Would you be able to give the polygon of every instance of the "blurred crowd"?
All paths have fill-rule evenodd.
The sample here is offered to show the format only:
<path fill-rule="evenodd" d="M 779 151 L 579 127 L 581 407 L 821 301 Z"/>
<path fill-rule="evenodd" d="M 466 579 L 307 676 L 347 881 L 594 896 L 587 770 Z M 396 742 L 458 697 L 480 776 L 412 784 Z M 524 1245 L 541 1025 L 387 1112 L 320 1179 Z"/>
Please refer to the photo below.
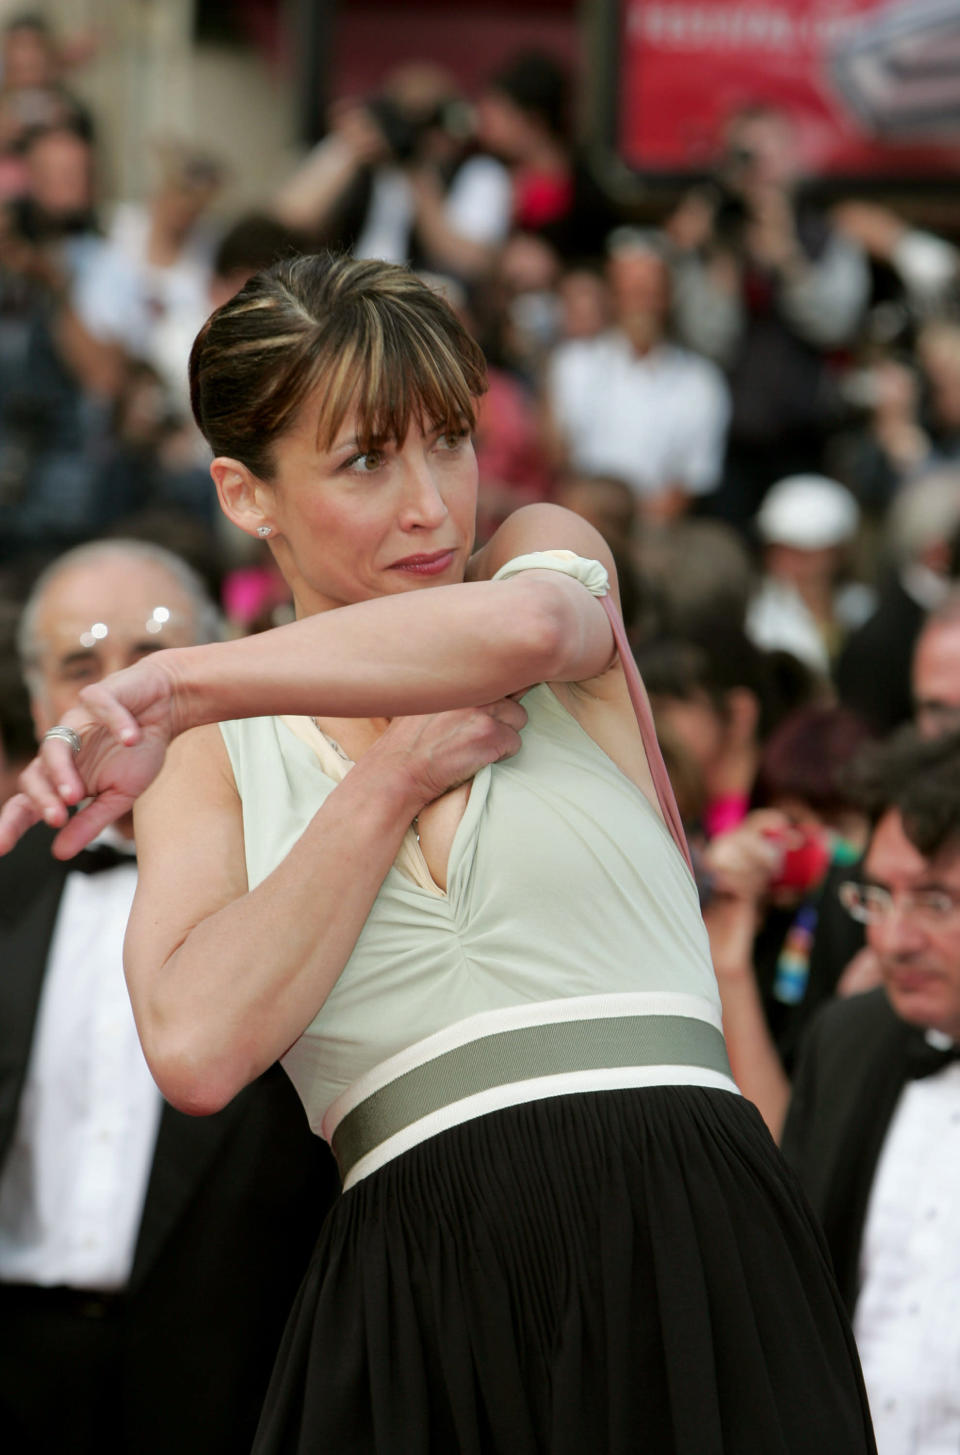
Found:
<path fill-rule="evenodd" d="M 23 15 L 5 28 L 0 59 L 0 592 L 10 619 L 38 570 L 64 549 L 103 535 L 144 538 L 181 553 L 209 583 L 235 633 L 285 620 L 290 604 L 269 557 L 220 523 L 186 388 L 189 347 L 204 317 L 258 269 L 291 252 L 325 247 L 411 263 L 441 289 L 482 341 L 490 371 L 475 438 L 480 471 L 479 543 L 519 504 L 552 499 L 590 518 L 610 543 L 620 568 L 622 600 L 694 840 L 709 860 L 713 840 L 785 800 L 780 822 L 825 821 L 839 855 L 855 840 L 832 782 L 860 741 L 911 719 L 916 699 L 915 645 L 927 620 L 950 614 L 960 543 L 960 255 L 951 243 L 863 200 L 822 206 L 799 169 L 790 117 L 760 104 L 730 116 L 709 178 L 640 222 L 603 190 L 573 140 L 571 78 L 547 53 L 516 54 L 471 98 L 433 64 L 405 65 L 386 77 L 377 95 L 334 105 L 325 137 L 252 213 L 230 215 L 227 168 L 190 142 L 158 139 L 147 200 L 106 203 L 99 189 L 97 120 L 72 94 L 57 37 L 41 19 Z M 793 756 L 776 744 L 798 724 L 813 775 L 802 793 L 783 778 Z M 3 750 L 16 761 L 27 745 L 5 692 Z M 933 694 L 924 720 L 949 726 L 953 708 Z M 705 905 L 715 877 L 704 866 Z"/>
<path fill-rule="evenodd" d="M 97 119 L 72 94 L 57 38 L 42 21 L 25 16 L 5 29 L 0 60 L 0 793 L 7 794 L 34 741 L 14 649 L 17 609 L 41 569 L 64 550 L 100 536 L 144 540 L 178 553 L 202 576 L 237 635 L 288 619 L 290 602 L 268 554 L 218 521 L 205 446 L 191 419 L 186 360 L 202 320 L 258 269 L 291 252 L 330 248 L 411 263 L 442 290 L 482 342 L 490 372 L 475 439 L 480 472 L 479 543 L 518 505 L 551 499 L 587 517 L 608 540 L 619 566 L 623 607 L 695 853 L 699 886 L 723 996 L 734 1071 L 779 1134 L 801 1031 L 822 1001 L 879 984 L 880 963 L 836 891 L 865 851 L 871 824 L 853 785 L 865 746 L 910 723 L 928 740 L 960 727 L 960 255 L 952 243 L 871 202 L 823 203 L 800 173 L 789 116 L 763 105 L 730 116 L 711 177 L 642 219 L 605 192 L 573 142 L 571 80 L 547 54 L 517 54 L 472 98 L 433 65 L 407 65 L 385 78 L 377 95 L 334 106 L 325 137 L 252 213 L 230 215 L 227 168 L 190 142 L 158 140 L 147 200 L 107 205 L 99 186 Z"/>
<path fill-rule="evenodd" d="M 106 205 L 99 188 L 96 120 L 71 92 L 57 38 L 42 20 L 24 15 L 5 28 L 0 72 L 0 593 L 15 604 L 44 563 L 80 541 L 108 534 L 143 537 L 181 552 L 206 578 L 238 633 L 283 620 L 289 603 L 270 561 L 218 524 L 205 447 L 191 419 L 186 368 L 192 340 L 207 314 L 259 268 L 292 251 L 331 248 L 412 263 L 440 288 L 482 341 L 490 371 L 475 438 L 480 470 L 479 543 L 519 504 L 553 499 L 592 519 L 615 550 L 632 638 L 645 664 L 692 831 L 705 844 L 761 805 L 758 767 L 772 733 L 795 712 L 849 711 L 866 734 L 884 734 L 913 713 L 912 650 L 924 620 L 948 599 L 960 542 L 960 257 L 952 244 L 862 200 L 820 207 L 799 170 L 790 117 L 763 105 L 730 116 L 711 177 L 639 224 L 603 190 L 573 141 L 571 79 L 547 53 L 516 54 L 470 99 L 435 65 L 407 64 L 385 78 L 377 95 L 334 105 L 325 137 L 252 213 L 229 215 L 229 176 L 219 160 L 180 140 L 157 140 L 147 200 Z"/>

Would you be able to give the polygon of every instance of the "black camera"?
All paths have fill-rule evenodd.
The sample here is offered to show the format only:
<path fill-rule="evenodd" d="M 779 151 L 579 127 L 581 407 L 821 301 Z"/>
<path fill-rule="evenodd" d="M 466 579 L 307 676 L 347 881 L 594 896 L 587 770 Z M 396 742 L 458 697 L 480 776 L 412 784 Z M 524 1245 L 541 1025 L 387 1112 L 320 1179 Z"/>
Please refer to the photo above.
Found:
<path fill-rule="evenodd" d="M 398 106 L 390 96 L 380 95 L 366 100 L 365 107 L 381 134 L 393 160 L 403 162 L 411 160 L 415 154 L 424 128 L 422 123 L 414 120 Z"/>
<path fill-rule="evenodd" d="M 717 239 L 728 244 L 738 243 L 749 218 L 749 210 L 745 198 L 730 184 L 725 175 L 722 174 L 711 179 L 707 186 L 707 192 L 713 211 L 713 231 Z"/>
<path fill-rule="evenodd" d="M 717 237 L 728 244 L 738 242 L 749 219 L 750 209 L 740 185 L 757 160 L 756 153 L 749 147 L 742 145 L 732 145 L 726 151 L 715 174 L 708 185 L 714 212 L 714 231 Z"/>
<path fill-rule="evenodd" d="M 427 133 L 440 130 L 454 141 L 465 142 L 469 137 L 471 129 L 469 110 L 464 103 L 452 97 L 440 101 L 432 107 L 414 112 L 404 109 L 389 95 L 376 95 L 364 103 L 382 136 L 393 161 L 403 164 L 416 159 Z"/>

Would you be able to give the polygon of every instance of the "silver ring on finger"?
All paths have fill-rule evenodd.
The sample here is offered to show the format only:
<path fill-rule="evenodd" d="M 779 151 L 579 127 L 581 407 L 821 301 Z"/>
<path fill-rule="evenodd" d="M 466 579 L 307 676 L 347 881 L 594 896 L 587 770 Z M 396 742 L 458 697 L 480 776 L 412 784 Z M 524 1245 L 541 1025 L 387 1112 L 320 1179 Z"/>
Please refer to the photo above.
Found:
<path fill-rule="evenodd" d="M 61 725 L 56 725 L 44 734 L 44 741 L 51 740 L 61 740 L 68 743 L 74 754 L 79 754 L 82 744 L 79 734 L 69 726 Z"/>

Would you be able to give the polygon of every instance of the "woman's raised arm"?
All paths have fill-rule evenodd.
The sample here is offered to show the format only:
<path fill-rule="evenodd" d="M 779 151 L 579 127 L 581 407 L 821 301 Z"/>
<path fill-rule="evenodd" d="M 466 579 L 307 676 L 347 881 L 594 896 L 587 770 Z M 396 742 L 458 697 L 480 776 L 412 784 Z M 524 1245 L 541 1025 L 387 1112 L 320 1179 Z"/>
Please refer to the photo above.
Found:
<path fill-rule="evenodd" d="M 581 681 L 597 675 L 609 664 L 613 651 L 612 633 L 603 608 L 580 584 L 556 572 L 533 570 L 501 583 L 486 580 L 510 557 L 559 547 L 600 558 L 612 574 L 612 561 L 600 535 L 575 515 L 553 506 L 530 506 L 515 513 L 476 559 L 469 582 L 388 595 L 346 606 L 238 641 L 163 651 L 83 691 L 83 706 L 63 719 L 80 734 L 84 746 L 75 761 L 64 741 L 50 741 L 21 779 L 25 791 L 0 812 L 0 853 L 8 850 L 28 825 L 42 817 L 61 830 L 54 851 L 68 858 L 110 821 L 121 815 L 158 772 L 166 744 L 186 728 L 243 717 L 286 714 L 337 717 L 407 716 L 478 705 L 520 692 L 538 681 Z M 67 824 L 67 807 L 88 796 L 94 799 Z"/>
<path fill-rule="evenodd" d="M 175 744 L 161 780 L 138 802 L 136 816 L 139 884 L 125 942 L 125 964 L 132 1003 L 146 1059 L 165 1097 L 183 1111 L 201 1115 L 217 1110 L 286 1051 L 320 1009 L 351 953 L 383 879 L 414 816 L 430 801 L 486 764 L 516 753 L 526 715 L 519 703 L 505 699 L 486 707 L 394 721 L 328 796 L 283 861 L 248 893 L 240 803 L 221 734 L 212 726 L 187 734 Z"/>
<path fill-rule="evenodd" d="M 551 506 L 531 506 L 515 513 L 478 558 L 469 582 L 387 595 L 312 616 L 269 632 L 229 643 L 175 650 L 156 658 L 171 675 L 173 729 L 250 716 L 290 714 L 348 717 L 392 716 L 435 712 L 492 701 L 543 681 L 580 681 L 597 675 L 609 664 L 614 643 L 603 608 L 576 582 L 553 571 L 530 571 L 504 583 L 487 580 L 510 557 L 548 548 L 565 548 L 602 557 L 612 572 L 610 553 L 596 530 L 567 511 Z M 84 700 L 94 702 L 94 690 Z"/>

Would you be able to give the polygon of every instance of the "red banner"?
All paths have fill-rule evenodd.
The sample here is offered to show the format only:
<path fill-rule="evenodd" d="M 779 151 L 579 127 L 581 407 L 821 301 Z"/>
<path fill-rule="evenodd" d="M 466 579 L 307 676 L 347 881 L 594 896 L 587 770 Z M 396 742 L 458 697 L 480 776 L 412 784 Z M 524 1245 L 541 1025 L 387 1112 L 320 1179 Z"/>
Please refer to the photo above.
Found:
<path fill-rule="evenodd" d="M 625 0 L 621 8 L 621 61 L 618 153 L 628 165 L 647 174 L 673 174 L 705 170 L 720 152 L 725 120 L 745 105 L 774 104 L 793 118 L 807 173 L 840 177 L 929 178 L 960 173 L 960 0 Z"/>

